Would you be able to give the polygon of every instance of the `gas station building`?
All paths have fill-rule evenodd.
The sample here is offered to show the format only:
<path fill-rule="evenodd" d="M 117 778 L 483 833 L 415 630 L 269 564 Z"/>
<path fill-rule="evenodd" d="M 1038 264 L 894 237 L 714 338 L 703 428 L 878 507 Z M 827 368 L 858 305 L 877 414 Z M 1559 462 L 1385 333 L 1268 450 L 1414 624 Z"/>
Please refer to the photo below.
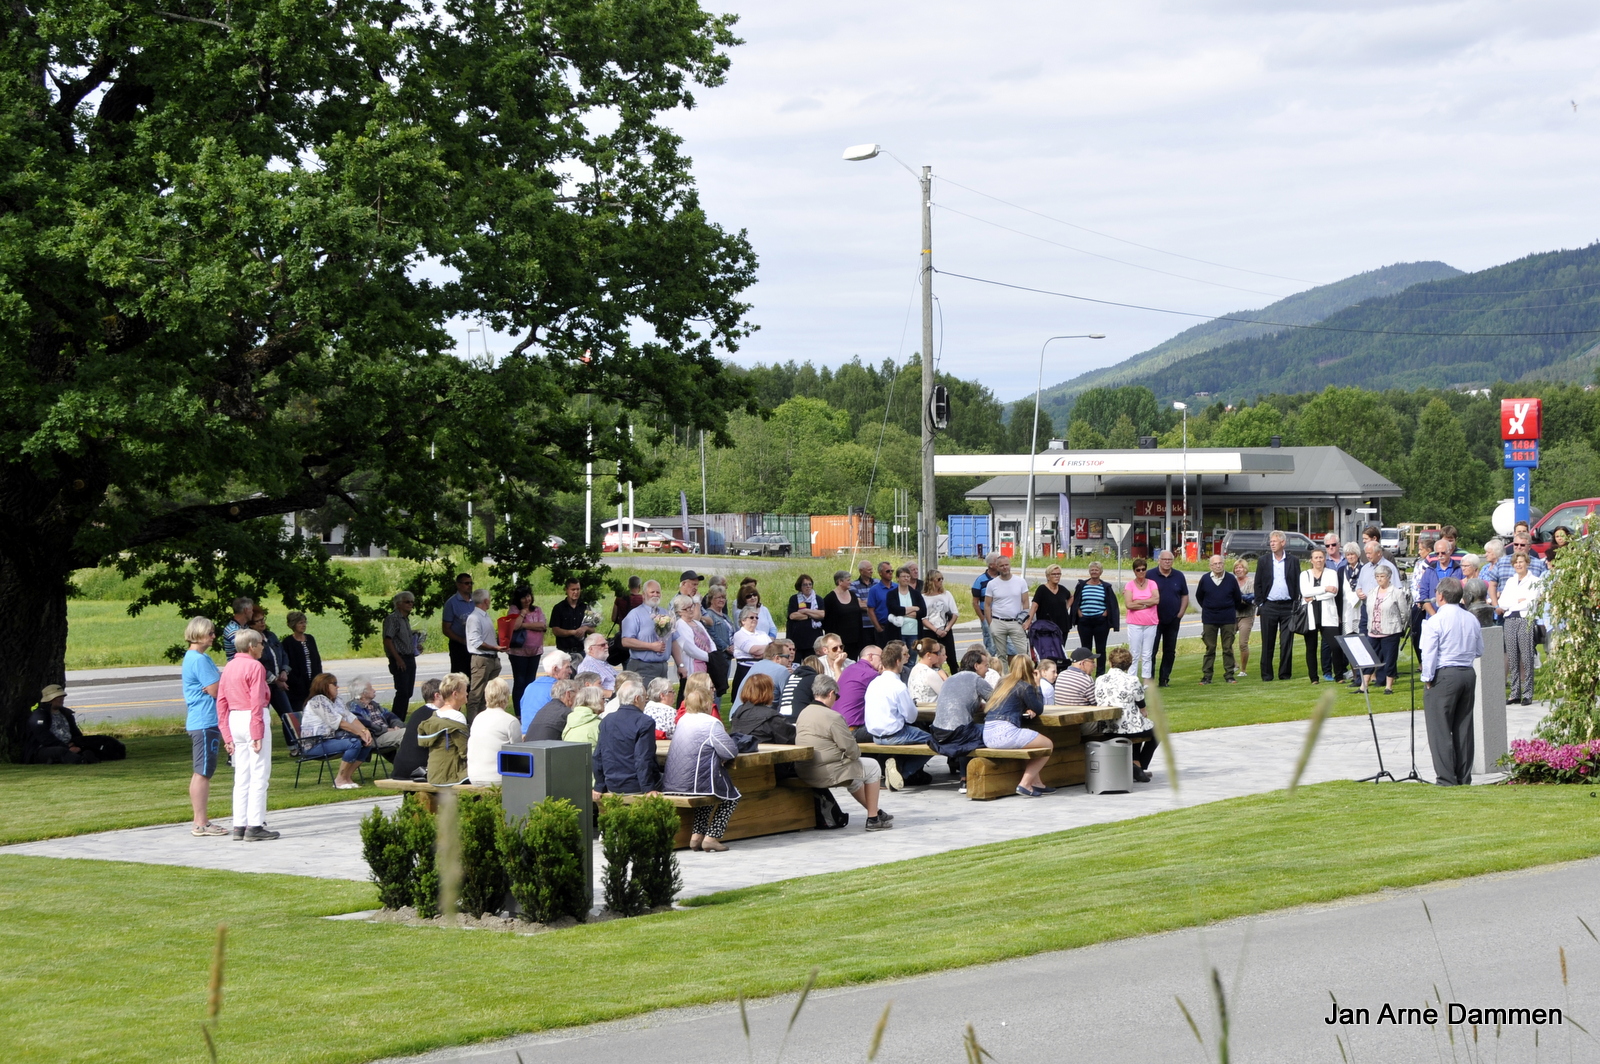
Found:
<path fill-rule="evenodd" d="M 965 496 L 989 503 L 994 541 L 988 549 L 1018 549 L 1026 519 L 1030 462 L 1034 471 L 1032 554 L 1078 555 L 1119 547 L 1122 557 L 1152 556 L 1165 546 L 1178 551 L 1181 543 L 1195 556 L 1212 553 L 1229 530 L 1284 530 L 1319 537 L 1334 529 L 1343 541 L 1356 539 L 1362 526 L 1382 523 L 1382 500 L 1403 495 L 1401 488 L 1337 447 L 1207 448 L 1067 451 L 1061 441 L 1036 455 L 937 455 L 937 476 L 988 476 Z"/>

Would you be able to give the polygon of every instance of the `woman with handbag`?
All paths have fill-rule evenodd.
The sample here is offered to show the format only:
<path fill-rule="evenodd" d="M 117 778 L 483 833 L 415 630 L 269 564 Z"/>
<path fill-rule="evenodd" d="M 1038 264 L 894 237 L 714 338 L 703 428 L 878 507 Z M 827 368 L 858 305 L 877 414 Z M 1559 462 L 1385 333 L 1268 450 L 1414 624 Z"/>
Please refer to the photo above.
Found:
<path fill-rule="evenodd" d="M 510 607 L 506 615 L 497 620 L 500 643 L 507 647 L 513 679 L 512 706 L 520 706 L 525 688 L 535 679 L 539 659 L 542 654 L 547 624 L 542 610 L 534 605 L 532 589 L 525 584 L 512 590 Z"/>
<path fill-rule="evenodd" d="M 697 808 L 689 848 L 698 851 L 723 852 L 728 848 L 721 841 L 741 796 L 728 775 L 724 764 L 738 756 L 738 748 L 721 722 L 711 712 L 715 704 L 711 696 L 699 687 L 687 692 L 683 716 L 678 720 L 663 772 L 662 791 L 669 794 L 712 795 L 718 799 L 716 806 Z"/>
<path fill-rule="evenodd" d="M 1320 683 L 1322 675 L 1319 654 L 1318 639 L 1333 639 L 1339 632 L 1339 598 L 1341 591 L 1338 573 L 1326 567 L 1326 552 L 1321 549 L 1312 550 L 1310 568 L 1300 574 L 1301 608 L 1294 611 L 1297 622 L 1304 615 L 1303 626 L 1298 627 L 1305 640 L 1308 676 L 1312 684 Z"/>

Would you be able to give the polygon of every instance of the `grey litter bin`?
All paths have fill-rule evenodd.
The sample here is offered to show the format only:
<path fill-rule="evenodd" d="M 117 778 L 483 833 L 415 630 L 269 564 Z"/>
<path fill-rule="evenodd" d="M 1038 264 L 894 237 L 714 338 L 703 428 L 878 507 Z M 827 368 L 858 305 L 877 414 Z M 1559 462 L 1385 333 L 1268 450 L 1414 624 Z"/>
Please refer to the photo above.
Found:
<path fill-rule="evenodd" d="M 586 743 L 540 740 L 506 745 L 499 751 L 502 803 L 507 819 L 513 821 L 526 816 L 530 808 L 551 797 L 568 799 L 577 809 L 584 836 L 582 859 L 592 907 L 594 816 L 591 783 L 591 747 Z"/>
<path fill-rule="evenodd" d="M 1088 793 L 1128 793 L 1131 789 L 1133 778 L 1133 750 L 1131 742 L 1123 737 L 1105 741 L 1092 741 L 1087 744 L 1087 758 L 1086 789 Z"/>

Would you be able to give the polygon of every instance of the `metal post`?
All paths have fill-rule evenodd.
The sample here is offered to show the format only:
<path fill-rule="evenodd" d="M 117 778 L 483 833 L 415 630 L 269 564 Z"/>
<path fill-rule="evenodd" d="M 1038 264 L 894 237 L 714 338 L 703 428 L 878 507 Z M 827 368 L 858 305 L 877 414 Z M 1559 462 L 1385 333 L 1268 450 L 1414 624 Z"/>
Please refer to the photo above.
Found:
<path fill-rule="evenodd" d="M 921 507 L 924 517 L 919 531 L 918 562 L 923 575 L 937 566 L 937 521 L 935 512 L 936 498 L 934 471 L 934 433 L 932 407 L 934 380 L 933 353 L 933 321 L 931 203 L 931 166 L 924 165 L 921 172 L 922 222 L 922 327 L 921 384 L 922 457 L 921 476 Z"/>
<path fill-rule="evenodd" d="M 593 537 L 592 533 L 593 503 L 593 462 L 592 457 L 593 439 L 592 426 L 587 432 L 587 450 L 589 454 L 589 459 L 586 463 L 585 522 L 585 547 L 592 545 Z"/>
<path fill-rule="evenodd" d="M 1183 414 L 1183 484 L 1182 488 L 1183 512 L 1184 548 L 1186 553 L 1186 534 L 1189 529 L 1190 521 L 1190 516 L 1187 506 L 1187 408 L 1185 407 Z"/>
<path fill-rule="evenodd" d="M 1171 550 L 1171 537 L 1172 515 L 1171 511 L 1172 491 L 1172 474 L 1167 474 L 1165 478 L 1165 501 L 1163 523 L 1163 550 Z"/>

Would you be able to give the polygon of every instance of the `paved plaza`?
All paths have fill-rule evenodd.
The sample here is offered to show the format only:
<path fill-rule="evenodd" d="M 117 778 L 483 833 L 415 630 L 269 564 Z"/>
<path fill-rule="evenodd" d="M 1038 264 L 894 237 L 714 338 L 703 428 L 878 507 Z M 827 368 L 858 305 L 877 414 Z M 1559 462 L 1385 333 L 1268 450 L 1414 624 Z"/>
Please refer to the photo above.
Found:
<path fill-rule="evenodd" d="M 861 829 L 865 813 L 842 791 L 835 792 L 853 822 L 842 830 L 801 832 L 733 841 L 725 854 L 681 852 L 685 897 L 819 873 L 851 869 L 1150 814 L 1285 787 L 1303 744 L 1307 723 L 1289 722 L 1180 733 L 1172 740 L 1181 784 L 1175 796 L 1159 754 L 1153 767 L 1155 781 L 1128 794 L 1089 795 L 1078 785 L 1040 799 L 1006 798 L 978 803 L 958 794 L 939 757 L 931 763 L 935 786 L 884 795 L 883 805 L 897 816 L 893 830 L 868 834 Z M 359 839 L 359 822 L 375 805 L 392 810 L 400 799 L 373 791 L 374 799 L 272 812 L 268 824 L 284 834 L 278 842 L 245 845 L 226 838 L 193 839 L 186 824 L 125 830 L 6 846 L 0 853 L 126 861 L 357 880 L 369 878 Z M 1302 782 L 1311 783 L 1368 776 L 1376 769 L 1372 737 L 1366 716 L 1328 719 Z M 1402 777 L 1410 765 L 1408 713 L 1381 713 L 1375 718 L 1387 768 Z M 1545 710 L 1540 705 L 1507 707 L 1509 737 L 1527 737 Z M 1417 764 L 1423 778 L 1433 777 L 1420 707 L 1416 719 Z M 1304 688 L 1309 709 L 1312 689 Z M 273 786 L 289 786 L 281 776 Z"/>

